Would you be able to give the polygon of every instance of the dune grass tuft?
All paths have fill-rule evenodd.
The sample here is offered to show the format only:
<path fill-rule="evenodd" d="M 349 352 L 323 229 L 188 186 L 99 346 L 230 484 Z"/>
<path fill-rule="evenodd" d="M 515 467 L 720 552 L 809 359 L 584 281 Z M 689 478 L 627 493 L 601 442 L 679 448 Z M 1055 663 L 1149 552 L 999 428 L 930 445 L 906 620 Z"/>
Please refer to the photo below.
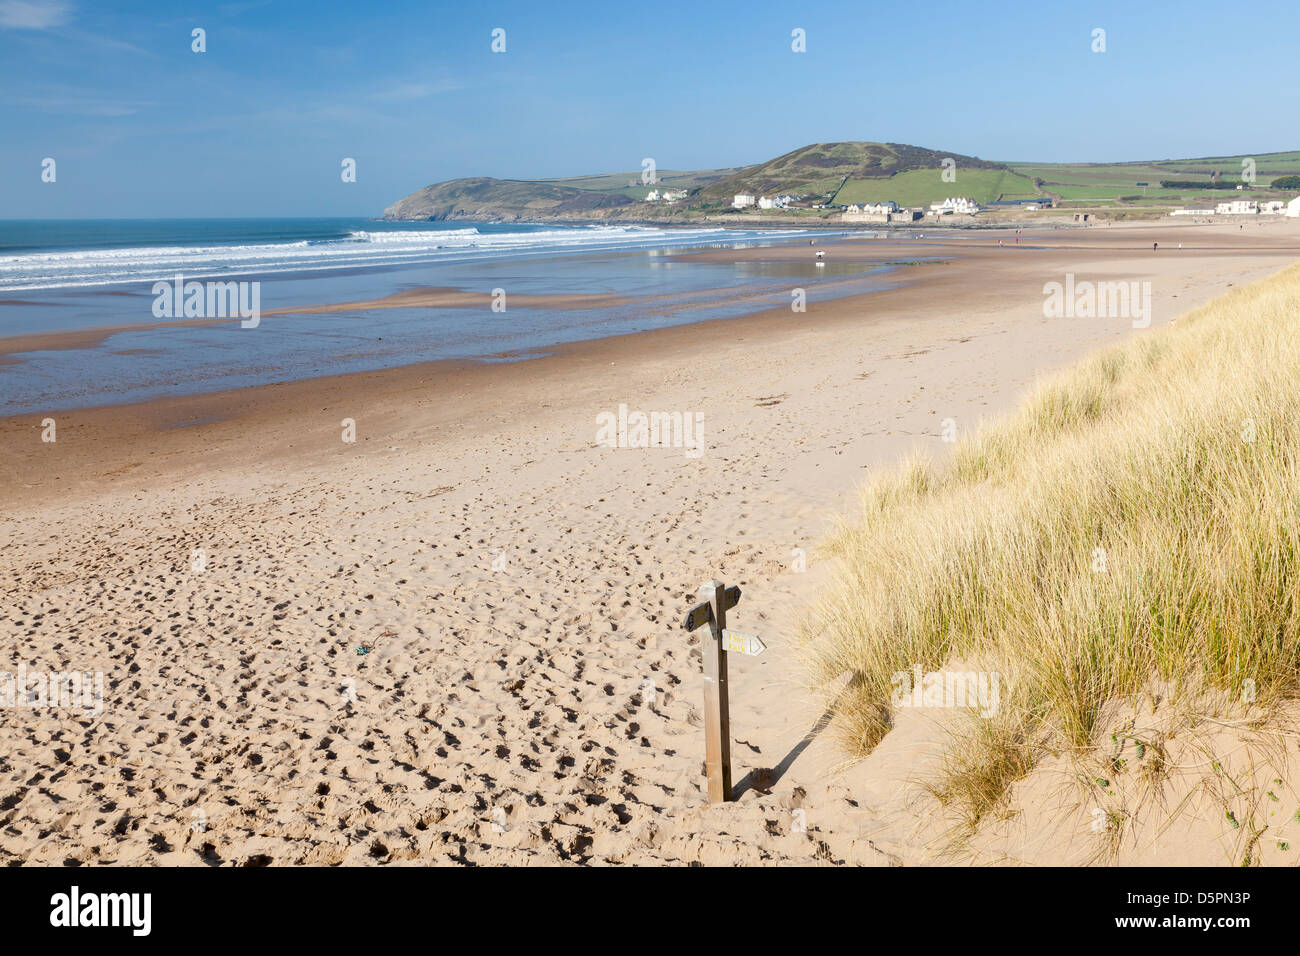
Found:
<path fill-rule="evenodd" d="M 955 659 L 1003 674 L 1000 712 L 957 742 L 935 791 L 977 821 L 1044 752 L 1093 747 L 1099 713 L 1105 702 L 1138 694 L 1153 680 L 1190 691 L 1213 688 L 1239 699 L 1248 691 L 1264 707 L 1294 693 L 1300 644 L 1300 265 L 1234 291 L 1160 329 L 1145 331 L 1040 384 L 1015 413 L 979 429 L 941 467 L 916 458 L 866 487 L 860 511 L 842 523 L 828 543 L 838 571 L 803 626 L 803 649 L 815 683 L 853 677 L 834 707 L 833 725 L 851 754 L 864 757 L 889 730 L 894 673 L 938 670 Z"/>

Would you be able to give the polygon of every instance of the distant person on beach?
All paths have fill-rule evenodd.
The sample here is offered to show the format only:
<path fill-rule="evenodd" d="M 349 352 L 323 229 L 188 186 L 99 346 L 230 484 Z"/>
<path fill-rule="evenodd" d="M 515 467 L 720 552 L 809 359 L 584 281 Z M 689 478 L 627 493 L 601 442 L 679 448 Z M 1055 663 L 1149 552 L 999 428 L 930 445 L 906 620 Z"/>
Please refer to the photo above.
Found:
<path fill-rule="evenodd" d="M 1159 248 L 1158 247 L 1158 242 L 1153 242 L 1153 251 L 1154 251 Z"/>

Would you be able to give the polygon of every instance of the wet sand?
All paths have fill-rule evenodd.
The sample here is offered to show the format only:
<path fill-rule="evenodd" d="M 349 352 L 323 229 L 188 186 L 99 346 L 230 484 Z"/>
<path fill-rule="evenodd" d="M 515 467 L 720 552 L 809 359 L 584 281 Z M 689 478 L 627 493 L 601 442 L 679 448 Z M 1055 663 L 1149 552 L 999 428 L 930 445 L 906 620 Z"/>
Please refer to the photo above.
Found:
<path fill-rule="evenodd" d="M 182 327 L 238 325 L 241 316 L 215 318 L 194 318 L 0 337 L 0 363 L 24 352 L 92 348 L 102 346 L 110 337 L 125 332 L 151 331 Z M 261 317 L 297 314 L 341 312 L 383 308 L 491 308 L 493 299 L 492 294 L 437 287 L 406 290 L 374 300 L 317 304 L 261 311 Z M 517 306 L 545 309 L 597 309 L 627 304 L 631 299 L 603 294 L 586 295 L 574 294 L 540 295 L 517 294 L 510 297 L 509 302 Z M 19 300 L 11 300 L 0 304 L 37 305 Z"/>

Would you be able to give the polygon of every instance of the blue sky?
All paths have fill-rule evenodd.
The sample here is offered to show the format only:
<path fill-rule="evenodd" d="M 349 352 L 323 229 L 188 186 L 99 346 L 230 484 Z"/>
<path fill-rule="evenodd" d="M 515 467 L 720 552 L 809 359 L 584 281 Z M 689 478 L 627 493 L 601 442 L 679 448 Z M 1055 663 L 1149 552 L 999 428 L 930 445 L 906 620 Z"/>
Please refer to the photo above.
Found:
<path fill-rule="evenodd" d="M 853 139 L 903 142 L 990 159 L 1109 161 L 1262 152 L 1300 148 L 1299 5 L 1292 0 L 1234 7 L 1204 2 L 845 2 L 650 3 L 300 2 L 273 0 L 223 3 L 0 0 L 0 218 L 377 215 L 388 203 L 428 183 L 472 174 L 524 178 L 639 170 L 642 157 L 653 157 L 661 170 L 699 168 L 759 162 L 810 142 Z M 341 182 L 342 158 L 357 160 L 357 182 Z M 57 182 L 41 183 L 43 158 L 56 159 Z M 191 30 L 206 30 L 207 52 L 191 52 Z M 791 30 L 806 30 L 807 52 L 791 52 Z M 506 30 L 506 53 L 491 52 L 491 30 Z M 1106 53 L 1092 53 L 1092 30 L 1106 29 Z"/>

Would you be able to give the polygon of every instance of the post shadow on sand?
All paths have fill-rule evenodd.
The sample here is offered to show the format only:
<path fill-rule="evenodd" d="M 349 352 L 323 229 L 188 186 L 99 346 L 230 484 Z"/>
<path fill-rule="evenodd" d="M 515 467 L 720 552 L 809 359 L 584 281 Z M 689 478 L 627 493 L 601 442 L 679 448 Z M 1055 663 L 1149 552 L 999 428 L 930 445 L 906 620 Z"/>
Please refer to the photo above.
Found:
<path fill-rule="evenodd" d="M 825 728 L 829 723 L 834 711 L 835 704 L 831 704 L 818 719 L 810 729 L 775 768 L 757 768 L 752 770 L 733 786 L 732 801 L 737 801 L 743 793 L 751 789 L 765 794 L 770 792 L 802 753 Z"/>

